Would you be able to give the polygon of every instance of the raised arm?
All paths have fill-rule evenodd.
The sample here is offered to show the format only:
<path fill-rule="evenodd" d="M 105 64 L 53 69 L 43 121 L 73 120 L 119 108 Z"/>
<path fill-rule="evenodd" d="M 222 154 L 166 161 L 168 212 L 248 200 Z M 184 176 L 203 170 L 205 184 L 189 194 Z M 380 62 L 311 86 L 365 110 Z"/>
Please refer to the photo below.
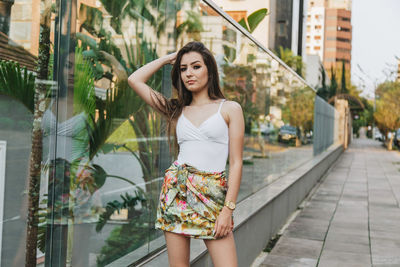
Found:
<path fill-rule="evenodd" d="M 138 69 L 129 76 L 128 81 L 129 86 L 148 104 L 152 107 L 157 111 L 163 113 L 161 106 L 157 101 L 164 101 L 163 97 L 160 93 L 156 91 L 146 84 L 146 83 L 151 76 L 166 64 L 173 64 L 175 60 L 177 52 L 170 54 L 157 59 L 145 65 Z M 158 98 L 155 97 L 157 94 Z"/>

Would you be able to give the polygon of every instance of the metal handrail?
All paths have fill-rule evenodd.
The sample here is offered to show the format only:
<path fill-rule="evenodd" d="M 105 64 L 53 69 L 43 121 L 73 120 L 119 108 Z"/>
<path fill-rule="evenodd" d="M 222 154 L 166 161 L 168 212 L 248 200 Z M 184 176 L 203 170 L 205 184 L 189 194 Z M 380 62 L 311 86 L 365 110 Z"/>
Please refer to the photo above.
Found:
<path fill-rule="evenodd" d="M 209 0 L 201 0 L 204 2 L 208 5 L 221 16 L 228 21 L 238 30 L 257 45 L 259 47 L 263 50 L 269 55 L 276 60 L 285 68 L 299 79 L 306 85 L 316 92 L 317 90 L 306 82 L 303 78 L 290 67 L 285 63 L 276 55 L 270 50 L 263 45 L 256 39 L 245 29 L 237 22 L 230 16 L 224 11 L 216 5 L 213 1 Z"/>

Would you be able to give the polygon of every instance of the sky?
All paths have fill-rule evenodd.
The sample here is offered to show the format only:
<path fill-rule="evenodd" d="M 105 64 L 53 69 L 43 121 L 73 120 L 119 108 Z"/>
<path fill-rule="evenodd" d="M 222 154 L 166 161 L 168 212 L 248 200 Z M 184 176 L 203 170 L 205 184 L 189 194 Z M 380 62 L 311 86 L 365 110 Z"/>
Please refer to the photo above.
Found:
<path fill-rule="evenodd" d="M 375 85 L 389 79 L 393 80 L 395 76 L 392 71 L 397 71 L 397 66 L 398 62 L 396 56 L 400 59 L 400 0 L 352 0 L 352 29 L 353 27 L 352 44 L 351 81 L 363 91 L 363 96 L 369 97 L 373 97 Z"/>

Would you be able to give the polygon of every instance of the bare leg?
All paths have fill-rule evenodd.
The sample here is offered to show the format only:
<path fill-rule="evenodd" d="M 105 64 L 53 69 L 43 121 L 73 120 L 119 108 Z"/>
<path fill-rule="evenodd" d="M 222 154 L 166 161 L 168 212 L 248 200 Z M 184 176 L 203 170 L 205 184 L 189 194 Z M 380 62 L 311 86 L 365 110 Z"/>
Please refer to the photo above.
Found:
<path fill-rule="evenodd" d="M 170 232 L 164 231 L 167 247 L 168 256 L 169 262 L 169 266 L 174 267 L 189 267 L 190 255 L 190 238 L 186 237 L 182 235 Z"/>
<path fill-rule="evenodd" d="M 237 257 L 235 243 L 233 234 L 232 232 L 225 237 L 221 239 L 211 240 L 204 240 L 205 243 L 213 261 L 214 267 L 237 267 L 238 263 L 237 262 Z"/>

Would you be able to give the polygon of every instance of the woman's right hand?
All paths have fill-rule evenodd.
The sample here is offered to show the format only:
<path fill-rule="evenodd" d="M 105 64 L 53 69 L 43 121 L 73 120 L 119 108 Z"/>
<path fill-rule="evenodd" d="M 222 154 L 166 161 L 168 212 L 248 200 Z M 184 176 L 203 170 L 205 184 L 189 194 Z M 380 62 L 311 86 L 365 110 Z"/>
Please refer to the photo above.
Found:
<path fill-rule="evenodd" d="M 176 59 L 177 55 L 178 52 L 174 52 L 174 53 L 169 54 L 166 56 L 168 59 L 168 63 L 172 65 L 174 64 Z"/>

